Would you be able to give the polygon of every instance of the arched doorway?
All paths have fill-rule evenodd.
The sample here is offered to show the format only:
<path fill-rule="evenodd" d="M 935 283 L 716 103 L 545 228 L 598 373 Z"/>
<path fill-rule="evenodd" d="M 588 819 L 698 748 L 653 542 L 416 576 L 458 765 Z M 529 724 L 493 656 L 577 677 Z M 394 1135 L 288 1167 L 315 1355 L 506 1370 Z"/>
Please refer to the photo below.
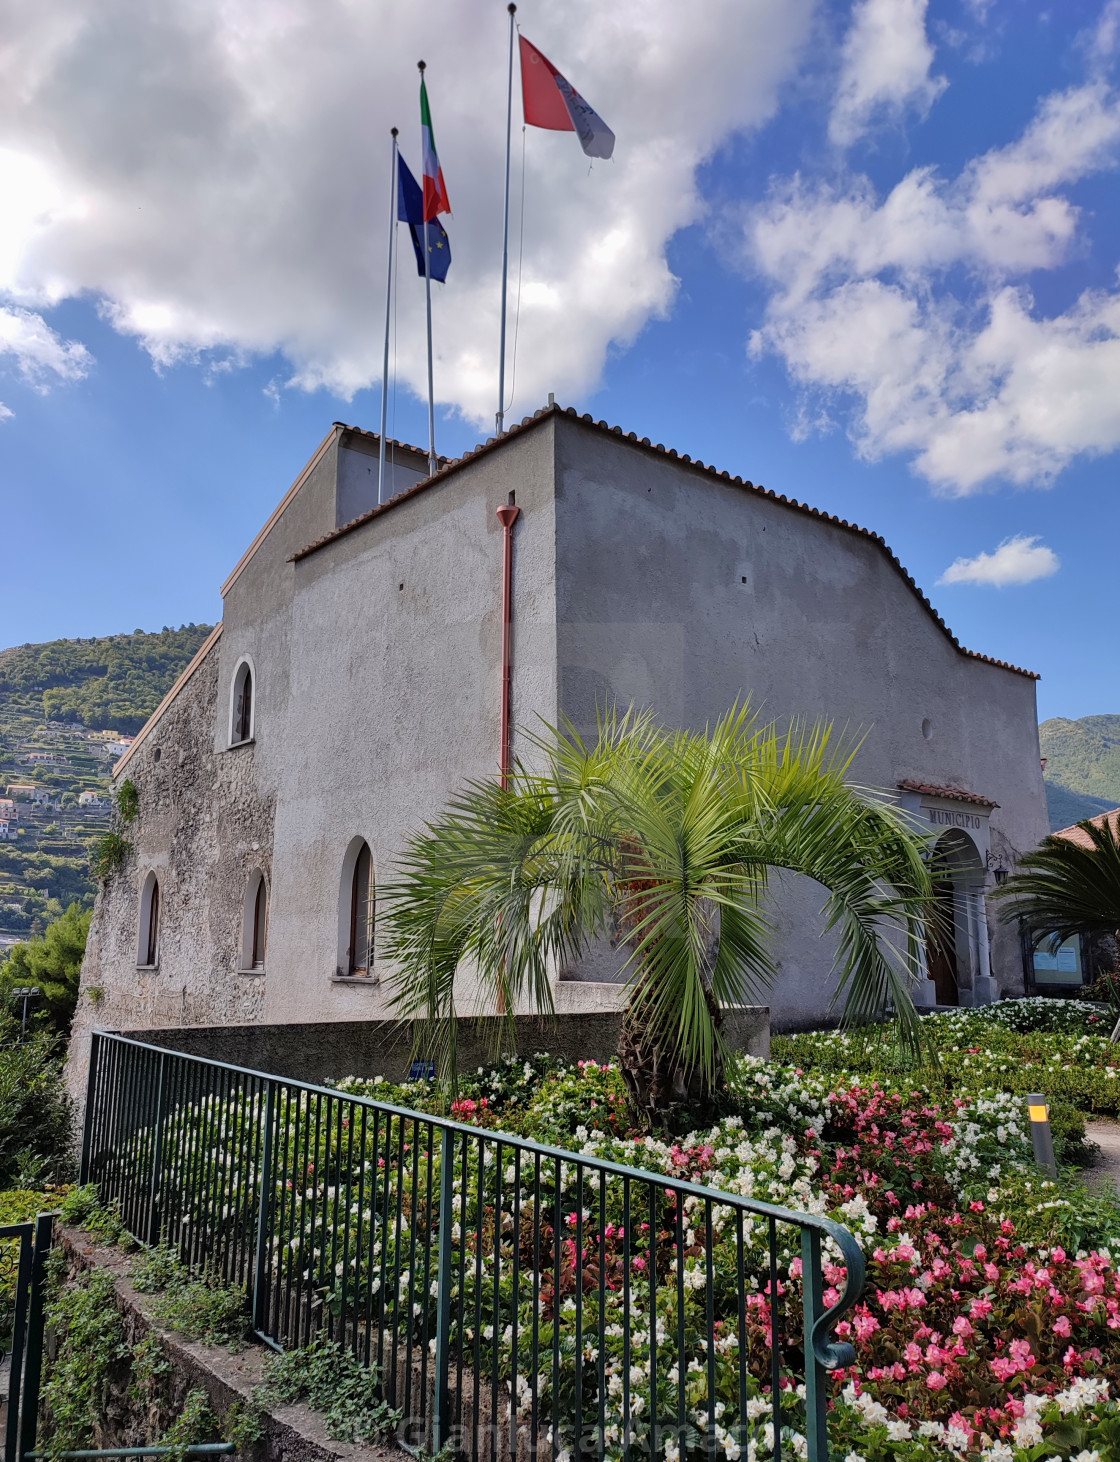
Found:
<path fill-rule="evenodd" d="M 937 1005 L 975 1005 L 979 976 L 988 974 L 986 913 L 983 901 L 984 865 L 974 841 L 959 828 L 947 829 L 934 845 L 931 862 L 935 893 L 927 934 L 927 955 L 928 977 L 934 982 Z"/>

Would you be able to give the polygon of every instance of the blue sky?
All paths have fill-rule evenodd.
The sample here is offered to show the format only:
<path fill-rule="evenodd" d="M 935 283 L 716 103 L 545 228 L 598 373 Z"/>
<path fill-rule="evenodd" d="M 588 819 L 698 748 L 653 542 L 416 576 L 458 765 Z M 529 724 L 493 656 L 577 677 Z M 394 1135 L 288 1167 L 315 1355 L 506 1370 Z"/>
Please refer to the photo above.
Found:
<path fill-rule="evenodd" d="M 715 0 L 683 30 L 679 4 L 527 3 L 518 19 L 618 133 L 615 161 L 589 170 L 573 136 L 533 132 L 528 137 L 516 420 L 555 390 L 558 400 L 880 531 L 966 646 L 1040 671 L 1040 716 L 1120 711 L 1109 566 L 1120 525 L 1114 489 L 1120 433 L 1120 110 L 1116 94 L 1120 4 L 923 0 Z M 0 102 L 0 398 L 5 576 L 0 642 L 7 644 L 215 619 L 221 580 L 335 418 L 375 428 L 379 417 L 387 125 L 398 122 L 413 166 L 414 54 L 426 53 L 435 126 L 455 214 L 447 223 L 456 262 L 437 302 L 438 450 L 455 455 L 484 436 L 493 410 L 504 5 L 487 27 L 477 4 L 417 3 L 403 20 L 372 0 L 355 33 L 353 11 L 303 0 L 218 7 L 170 0 L 158 27 L 138 0 L 113 0 L 97 25 L 67 0 L 46 19 L 28 4 L 5 61 L 25 79 Z M 422 287 L 402 268 L 397 286 L 395 435 L 424 444 Z M 521 208 L 519 133 L 513 213 Z"/>

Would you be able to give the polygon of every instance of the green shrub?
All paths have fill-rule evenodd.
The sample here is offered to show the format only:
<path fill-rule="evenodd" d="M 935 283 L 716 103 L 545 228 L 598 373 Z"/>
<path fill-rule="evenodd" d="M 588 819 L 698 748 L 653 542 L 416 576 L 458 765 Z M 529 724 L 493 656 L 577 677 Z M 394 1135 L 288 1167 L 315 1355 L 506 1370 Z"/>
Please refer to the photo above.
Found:
<path fill-rule="evenodd" d="M 133 1264 L 131 1279 L 137 1291 L 157 1296 L 149 1307 L 156 1318 L 188 1339 L 234 1347 L 243 1343 L 250 1324 L 244 1290 L 223 1284 L 212 1276 L 195 1277 L 173 1248 L 161 1245 L 149 1250 Z"/>
<path fill-rule="evenodd" d="M 111 831 L 104 834 L 91 845 L 90 854 L 90 870 L 93 877 L 102 882 L 107 881 L 115 870 L 124 862 L 132 849 L 132 844 L 118 833 Z"/>
<path fill-rule="evenodd" d="M 130 778 L 126 778 L 121 784 L 116 793 L 116 800 L 117 808 L 123 822 L 130 823 L 134 820 L 137 814 L 139 805 L 139 794 L 137 786 Z"/>
<path fill-rule="evenodd" d="M 75 1187 L 66 1196 L 60 1207 L 60 1221 L 64 1226 L 81 1228 L 110 1245 L 119 1245 L 125 1248 L 134 1247 L 134 1242 L 126 1232 L 117 1202 L 103 1205 L 96 1184 L 91 1184 L 81 1187 Z"/>
<path fill-rule="evenodd" d="M 32 1188 L 66 1180 L 72 1169 L 72 1113 L 62 1074 L 62 1058 L 53 1035 L 37 1032 L 20 1042 L 18 1026 L 7 1014 L 0 1014 L 0 1190 L 11 1187 Z"/>
<path fill-rule="evenodd" d="M 372 1441 L 390 1434 L 400 1418 L 400 1413 L 389 1407 L 382 1397 L 376 1369 L 364 1366 L 338 1342 L 317 1335 L 308 1346 L 268 1358 L 265 1363 L 263 1384 L 255 1393 L 255 1399 L 265 1407 L 302 1401 L 324 1414 L 328 1435 L 333 1439 L 351 1442 Z"/>
<path fill-rule="evenodd" d="M 47 1307 L 47 1324 L 56 1337 L 56 1347 L 43 1390 L 44 1423 L 41 1430 L 45 1458 L 53 1459 L 63 1452 L 92 1446 L 110 1402 L 110 1392 L 130 1363 L 131 1349 L 117 1305 L 112 1275 L 106 1270 L 96 1268 L 78 1275 L 71 1283 L 62 1283 L 61 1263 L 52 1264 L 53 1292 Z"/>

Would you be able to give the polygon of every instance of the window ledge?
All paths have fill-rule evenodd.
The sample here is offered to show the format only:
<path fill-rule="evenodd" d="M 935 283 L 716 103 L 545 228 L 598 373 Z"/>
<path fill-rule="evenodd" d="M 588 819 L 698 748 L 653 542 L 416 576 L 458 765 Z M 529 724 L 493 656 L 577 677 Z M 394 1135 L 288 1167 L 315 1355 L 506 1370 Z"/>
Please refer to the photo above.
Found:
<path fill-rule="evenodd" d="M 380 983 L 378 976 L 363 976 L 351 975 L 345 976 L 336 974 L 331 977 L 331 983 L 358 986 L 378 987 Z"/>
<path fill-rule="evenodd" d="M 157 971 L 160 967 L 158 963 L 153 964 L 137 964 L 136 967 L 137 971 L 142 971 L 146 972 Z"/>
<path fill-rule="evenodd" d="M 265 966 L 261 965 L 253 967 L 247 967 L 238 968 L 235 973 L 242 976 L 264 976 L 266 972 Z"/>
<path fill-rule="evenodd" d="M 235 750 L 250 746 L 255 743 L 255 736 L 239 741 L 229 743 L 225 749 L 227 751 Z"/>

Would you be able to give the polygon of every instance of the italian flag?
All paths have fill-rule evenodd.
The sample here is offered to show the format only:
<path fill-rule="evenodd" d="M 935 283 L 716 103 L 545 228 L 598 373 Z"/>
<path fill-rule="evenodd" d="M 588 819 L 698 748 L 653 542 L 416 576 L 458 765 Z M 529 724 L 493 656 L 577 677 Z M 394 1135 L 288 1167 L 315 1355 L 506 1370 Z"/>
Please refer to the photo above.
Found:
<path fill-rule="evenodd" d="M 423 221 L 427 222 L 437 218 L 439 214 L 451 212 L 448 196 L 436 148 L 425 81 L 422 76 L 420 93 L 423 154 Z"/>

